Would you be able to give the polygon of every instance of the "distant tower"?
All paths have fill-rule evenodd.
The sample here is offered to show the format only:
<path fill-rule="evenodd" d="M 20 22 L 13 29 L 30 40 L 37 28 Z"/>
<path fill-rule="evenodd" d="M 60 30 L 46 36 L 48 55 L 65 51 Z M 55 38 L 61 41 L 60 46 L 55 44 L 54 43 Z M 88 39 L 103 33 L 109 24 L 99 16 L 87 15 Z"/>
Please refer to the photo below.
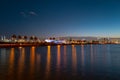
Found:
<path fill-rule="evenodd" d="M 5 41 L 6 37 L 6 36 L 4 36 L 3 38 Z"/>
<path fill-rule="evenodd" d="M 97 40 L 101 39 L 99 38 L 101 37 L 97 37 Z"/>
<path fill-rule="evenodd" d="M 1 36 L 1 40 L 4 40 L 4 38 L 5 37 Z"/>

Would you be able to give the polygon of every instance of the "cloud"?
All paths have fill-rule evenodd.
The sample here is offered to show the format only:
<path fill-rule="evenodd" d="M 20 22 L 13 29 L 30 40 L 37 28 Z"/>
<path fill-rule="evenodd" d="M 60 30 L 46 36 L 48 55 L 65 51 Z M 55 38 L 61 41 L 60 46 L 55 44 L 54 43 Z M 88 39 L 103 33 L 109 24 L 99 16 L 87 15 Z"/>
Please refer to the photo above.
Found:
<path fill-rule="evenodd" d="M 30 11 L 29 14 L 35 16 L 37 16 L 37 13 L 33 12 L 34 11 Z"/>
<path fill-rule="evenodd" d="M 37 13 L 33 11 L 28 11 L 30 12 L 20 12 L 20 13 L 23 17 L 36 16 L 37 16 Z"/>
<path fill-rule="evenodd" d="M 24 12 L 20 12 L 20 14 L 24 17 L 26 17 L 26 13 Z"/>

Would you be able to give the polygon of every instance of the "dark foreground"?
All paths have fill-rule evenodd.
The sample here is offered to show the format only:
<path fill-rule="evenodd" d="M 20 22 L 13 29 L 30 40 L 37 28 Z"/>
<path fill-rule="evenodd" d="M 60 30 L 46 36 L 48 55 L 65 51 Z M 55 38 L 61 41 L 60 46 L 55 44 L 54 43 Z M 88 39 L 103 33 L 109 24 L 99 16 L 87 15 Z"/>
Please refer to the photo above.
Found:
<path fill-rule="evenodd" d="M 94 45 L 90 44 L 92 45 L 61 45 L 51 46 L 27 47 L 12 47 L 0 48 L 0 80 L 120 80 L 120 45 L 112 45 L 114 44 L 108 45 L 110 44 L 102 45 Z"/>

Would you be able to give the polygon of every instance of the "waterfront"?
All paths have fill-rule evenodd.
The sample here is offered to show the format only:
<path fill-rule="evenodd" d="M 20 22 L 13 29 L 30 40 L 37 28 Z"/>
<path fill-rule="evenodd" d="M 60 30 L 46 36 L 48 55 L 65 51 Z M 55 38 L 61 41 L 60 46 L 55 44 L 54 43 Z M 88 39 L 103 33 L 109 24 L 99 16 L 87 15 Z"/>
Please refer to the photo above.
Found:
<path fill-rule="evenodd" d="M 64 45 L 48 46 L 44 46 L 34 47 L 36 46 L 28 47 L 18 47 L 0 48 L 0 80 L 119 80 L 120 72 L 120 45 L 116 44 L 112 44 L 96 45 L 90 44 L 92 45 Z"/>

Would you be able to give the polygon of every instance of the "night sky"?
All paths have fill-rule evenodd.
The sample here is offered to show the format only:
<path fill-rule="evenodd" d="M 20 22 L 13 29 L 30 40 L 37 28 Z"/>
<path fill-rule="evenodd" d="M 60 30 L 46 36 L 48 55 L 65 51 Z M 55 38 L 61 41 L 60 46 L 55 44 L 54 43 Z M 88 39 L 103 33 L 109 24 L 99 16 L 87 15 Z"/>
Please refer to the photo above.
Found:
<path fill-rule="evenodd" d="M 99 36 L 116 37 L 120 37 L 120 1 L 118 0 L 0 0 L 0 35 L 10 35 L 14 34 L 19 35 L 27 35 L 46 36 Z"/>

